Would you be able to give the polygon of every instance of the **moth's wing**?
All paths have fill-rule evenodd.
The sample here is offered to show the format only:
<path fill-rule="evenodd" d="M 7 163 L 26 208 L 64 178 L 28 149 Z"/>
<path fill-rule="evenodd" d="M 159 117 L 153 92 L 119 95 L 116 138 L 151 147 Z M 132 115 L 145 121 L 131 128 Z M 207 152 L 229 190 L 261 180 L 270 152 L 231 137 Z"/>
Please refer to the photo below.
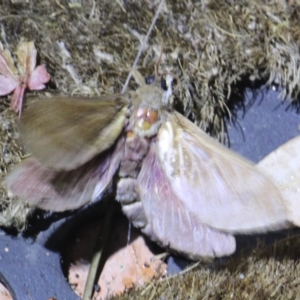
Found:
<path fill-rule="evenodd" d="M 272 179 L 278 188 L 281 192 L 285 201 L 289 217 L 293 224 L 299 227 L 300 225 L 300 209 L 299 211 L 300 203 L 300 171 L 300 137 L 297 136 L 279 147 L 279 148 L 273 151 L 261 160 L 257 165 L 258 168 Z"/>
<path fill-rule="evenodd" d="M 56 97 L 39 101 L 35 103 L 22 114 L 20 125 L 20 130 L 22 141 L 29 151 L 45 166 L 59 170 L 69 170 L 74 169 L 88 161 L 98 154 L 111 147 L 122 132 L 126 121 L 127 103 L 120 97 L 112 95 L 94 98 Z"/>
<path fill-rule="evenodd" d="M 199 259 L 202 257 L 218 257 L 228 255 L 234 252 L 236 247 L 235 238 L 229 234 L 218 231 L 202 223 L 195 212 L 187 207 L 177 196 L 174 192 L 168 179 L 163 170 L 157 154 L 155 144 L 151 144 L 150 150 L 143 163 L 138 179 L 139 188 L 138 189 L 145 215 L 147 220 L 146 226 L 141 230 L 153 240 L 162 246 L 177 252 L 191 259 Z"/>
<path fill-rule="evenodd" d="M 198 219 L 202 222 L 216 229 L 232 233 L 242 233 L 261 232 L 280 229 L 288 226 L 286 207 L 281 194 L 270 179 L 256 168 L 253 164 L 211 138 L 191 122 L 178 113 L 169 114 L 166 122 L 160 128 L 157 138 L 157 149 L 160 163 L 165 175 L 170 183 L 172 190 L 184 208 L 194 212 Z"/>
<path fill-rule="evenodd" d="M 78 208 L 91 201 L 96 200 L 109 184 L 119 166 L 123 154 L 124 144 L 124 138 L 121 138 L 113 149 L 110 149 L 74 170 L 66 171 L 59 171 L 45 167 L 33 157 L 26 159 L 11 172 L 4 181 L 4 185 L 14 194 L 34 206 L 42 209 L 56 211 L 63 211 Z M 96 192 L 95 186 L 98 187 Z"/>

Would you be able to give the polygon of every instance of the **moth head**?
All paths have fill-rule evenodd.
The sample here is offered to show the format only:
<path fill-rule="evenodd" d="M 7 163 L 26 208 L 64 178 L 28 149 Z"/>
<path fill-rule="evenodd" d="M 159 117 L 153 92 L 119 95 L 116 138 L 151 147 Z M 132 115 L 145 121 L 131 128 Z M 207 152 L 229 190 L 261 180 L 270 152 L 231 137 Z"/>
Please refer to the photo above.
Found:
<path fill-rule="evenodd" d="M 165 77 L 159 76 L 152 76 L 145 79 L 136 71 L 133 74 L 137 82 L 141 86 L 136 91 L 131 94 L 132 102 L 132 113 L 130 117 L 130 128 L 136 133 L 144 137 L 150 137 L 156 134 L 160 126 L 165 120 L 167 111 L 171 105 L 173 76 L 167 74 Z"/>

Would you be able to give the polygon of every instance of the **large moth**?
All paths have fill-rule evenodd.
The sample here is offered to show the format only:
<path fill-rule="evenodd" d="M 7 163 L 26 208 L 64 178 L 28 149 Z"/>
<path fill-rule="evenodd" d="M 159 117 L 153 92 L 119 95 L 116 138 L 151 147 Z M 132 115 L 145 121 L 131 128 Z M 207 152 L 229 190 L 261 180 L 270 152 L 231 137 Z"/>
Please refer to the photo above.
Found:
<path fill-rule="evenodd" d="M 150 84 L 144 84 L 139 80 L 140 86 L 136 91 L 123 95 L 115 95 L 92 98 L 57 97 L 37 102 L 23 113 L 20 125 L 21 136 L 26 147 L 34 155 L 22 162 L 6 179 L 6 185 L 15 194 L 37 207 L 48 210 L 61 211 L 77 208 L 97 199 L 113 182 L 116 186 L 116 198 L 122 205 L 123 211 L 131 222 L 154 241 L 166 248 L 192 259 L 203 257 L 219 257 L 233 253 L 236 247 L 234 233 L 255 233 L 284 228 L 289 225 L 286 209 L 281 195 L 270 179 L 256 168 L 253 164 L 214 140 L 171 107 L 171 84 L 168 76 L 167 83 L 161 77 Z"/>

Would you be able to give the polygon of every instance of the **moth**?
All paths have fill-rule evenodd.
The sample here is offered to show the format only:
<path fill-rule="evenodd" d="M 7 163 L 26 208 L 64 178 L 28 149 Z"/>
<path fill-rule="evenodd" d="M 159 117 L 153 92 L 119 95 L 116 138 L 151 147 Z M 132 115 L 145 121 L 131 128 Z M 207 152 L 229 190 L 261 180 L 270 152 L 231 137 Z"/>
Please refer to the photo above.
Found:
<path fill-rule="evenodd" d="M 120 202 L 124 213 L 132 224 L 161 246 L 194 260 L 205 257 L 218 257 L 231 254 L 235 251 L 236 245 L 234 234 L 257 233 L 280 229 L 289 226 L 286 208 L 281 194 L 270 179 L 256 168 L 253 164 L 210 137 L 189 120 L 172 108 L 172 77 L 167 75 L 166 79 L 158 77 L 147 85 L 139 79 L 140 88 L 125 95 L 110 95 L 97 98 L 56 97 L 37 102 L 23 113 L 20 125 L 20 131 L 23 142 L 33 156 L 25 160 L 8 175 L 5 184 L 12 192 L 33 205 L 46 210 L 61 211 L 78 208 L 92 201 L 96 201 L 111 184 L 116 185 L 116 200 Z"/>

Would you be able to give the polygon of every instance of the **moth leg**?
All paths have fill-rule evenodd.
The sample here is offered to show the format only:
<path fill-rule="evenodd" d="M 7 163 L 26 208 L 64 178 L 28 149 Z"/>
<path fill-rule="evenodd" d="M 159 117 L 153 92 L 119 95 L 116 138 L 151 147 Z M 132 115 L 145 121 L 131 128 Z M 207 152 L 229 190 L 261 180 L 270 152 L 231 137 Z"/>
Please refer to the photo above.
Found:
<path fill-rule="evenodd" d="M 137 191 L 137 184 L 136 179 L 132 178 L 122 178 L 118 183 L 116 199 L 122 204 L 122 208 L 123 212 L 134 226 L 138 228 L 143 228 L 146 224 L 146 218 L 144 210 L 139 198 Z"/>

